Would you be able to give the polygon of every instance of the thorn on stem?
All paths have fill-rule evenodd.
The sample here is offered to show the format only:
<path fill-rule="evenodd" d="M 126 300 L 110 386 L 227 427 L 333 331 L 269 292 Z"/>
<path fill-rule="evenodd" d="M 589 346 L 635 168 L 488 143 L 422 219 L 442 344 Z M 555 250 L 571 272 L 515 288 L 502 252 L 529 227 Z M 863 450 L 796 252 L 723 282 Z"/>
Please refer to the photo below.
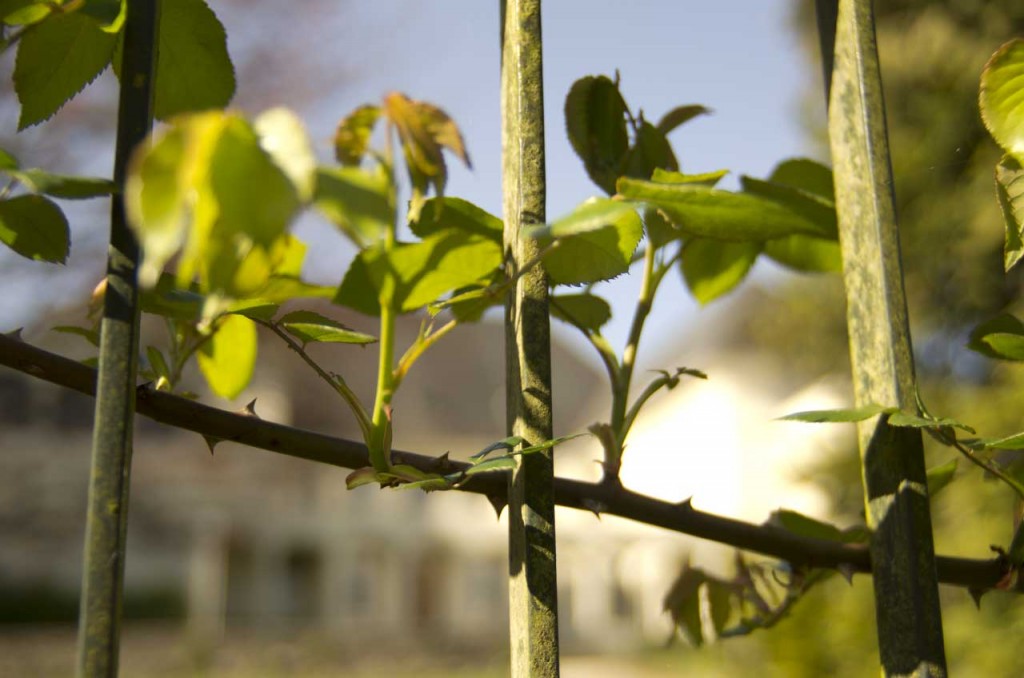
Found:
<path fill-rule="evenodd" d="M 203 434 L 202 436 L 207 445 L 211 455 L 211 457 L 214 453 L 214 449 L 216 445 L 224 440 L 223 438 L 220 438 Z"/>
<path fill-rule="evenodd" d="M 496 495 L 485 495 L 496 512 L 496 518 L 499 519 L 503 510 L 507 505 L 507 501 L 505 497 Z"/>
<path fill-rule="evenodd" d="M 972 587 L 968 587 L 967 590 L 978 610 L 980 611 L 981 604 L 981 600 L 983 596 L 988 590 L 984 588 Z"/>
<path fill-rule="evenodd" d="M 853 565 L 849 563 L 840 563 L 836 569 L 842 575 L 849 585 L 853 586 L 853 578 L 856 571 Z"/>
<path fill-rule="evenodd" d="M 256 413 L 255 406 L 258 399 L 254 398 L 245 407 L 238 411 L 238 414 L 245 416 L 253 417 L 257 419 L 260 419 L 259 415 Z"/>
<path fill-rule="evenodd" d="M 604 503 L 591 499 L 583 499 L 581 503 L 583 507 L 590 511 L 600 520 L 602 511 L 604 511 L 607 507 Z"/>
<path fill-rule="evenodd" d="M 24 341 L 22 336 L 23 328 L 19 327 L 12 331 L 5 333 L 4 336 L 19 342 L 23 342 Z"/>

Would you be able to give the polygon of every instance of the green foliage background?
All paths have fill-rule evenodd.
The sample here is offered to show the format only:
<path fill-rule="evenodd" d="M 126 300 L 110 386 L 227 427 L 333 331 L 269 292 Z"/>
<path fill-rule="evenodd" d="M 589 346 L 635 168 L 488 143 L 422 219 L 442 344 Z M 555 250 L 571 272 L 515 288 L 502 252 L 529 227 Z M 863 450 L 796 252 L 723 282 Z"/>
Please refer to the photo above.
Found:
<path fill-rule="evenodd" d="M 995 194 L 993 168 L 1001 154 L 984 129 L 978 111 L 978 82 L 983 65 L 994 50 L 1010 38 L 1024 34 L 1024 5 L 1014 0 L 960 0 L 938 3 L 921 0 L 876 3 L 878 38 L 884 84 L 910 317 L 922 395 L 932 411 L 970 422 L 986 435 L 999 435 L 1020 429 L 1024 421 L 1020 405 L 1024 375 L 1018 366 L 983 359 L 965 347 L 971 327 L 1004 311 L 1020 313 L 1024 291 L 1021 269 L 1003 272 L 1003 224 Z M 852 588 L 836 577 L 808 595 L 778 627 L 742 640 L 722 642 L 700 661 L 707 674 L 740 675 L 755 669 L 768 676 L 864 676 L 878 672 L 871 580 L 858 576 Z M 770 351 L 807 379 L 848 372 L 843 291 L 839 276 L 809 278 L 800 276 L 769 292 L 773 302 L 747 305 L 741 341 Z M 980 613 L 965 591 L 942 589 L 945 636 L 950 674 L 963 676 L 1024 675 L 1024 659 L 1019 650 L 1024 614 L 1018 597 L 994 592 L 984 597 Z M 1012 531 L 1013 500 L 1009 493 L 961 466 L 962 477 L 933 502 L 937 549 L 944 554 L 983 557 L 992 543 L 1006 543 Z M 852 449 L 839 460 L 808 471 L 832 499 L 840 520 L 863 520 L 856 451 Z M 794 3 L 794 23 L 805 43 L 807 56 L 817 67 L 819 54 L 812 1 Z M 933 445 L 928 452 L 928 466 L 948 461 L 950 453 Z M 807 106 L 823 107 L 823 94 L 818 90 L 808 93 Z M 825 129 L 814 130 L 826 155 Z"/>

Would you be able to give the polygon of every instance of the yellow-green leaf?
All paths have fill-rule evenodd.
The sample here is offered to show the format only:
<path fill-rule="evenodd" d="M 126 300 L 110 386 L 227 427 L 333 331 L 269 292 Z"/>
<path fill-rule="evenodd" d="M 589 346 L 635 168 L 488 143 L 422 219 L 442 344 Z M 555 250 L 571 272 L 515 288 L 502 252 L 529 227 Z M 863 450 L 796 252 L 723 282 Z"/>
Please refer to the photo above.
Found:
<path fill-rule="evenodd" d="M 25 195 L 6 200 L 0 201 L 0 241 L 25 258 L 54 263 L 65 263 L 69 252 L 70 241 L 68 224 L 62 211 L 56 204 L 46 198 L 36 195 Z"/>
<path fill-rule="evenodd" d="M 255 364 L 257 348 L 257 335 L 254 321 L 240 315 L 225 315 L 217 322 L 214 335 L 202 347 L 198 353 L 198 364 L 208 384 L 213 392 L 226 399 L 232 399 L 238 396 L 250 382 Z"/>

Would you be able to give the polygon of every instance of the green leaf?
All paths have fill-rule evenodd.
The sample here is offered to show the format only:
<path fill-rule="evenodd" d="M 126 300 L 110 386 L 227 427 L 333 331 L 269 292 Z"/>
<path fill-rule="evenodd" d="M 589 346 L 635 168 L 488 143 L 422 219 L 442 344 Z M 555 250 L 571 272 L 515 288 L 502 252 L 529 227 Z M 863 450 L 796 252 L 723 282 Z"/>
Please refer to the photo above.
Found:
<path fill-rule="evenodd" d="M 22 26 L 37 23 L 47 17 L 52 11 L 51 3 L 34 0 L 0 0 L 0 22 L 10 26 Z"/>
<path fill-rule="evenodd" d="M 692 184 L 712 188 L 717 185 L 719 181 L 727 175 L 730 171 L 723 169 L 710 172 L 694 174 L 688 174 L 659 168 L 655 170 L 651 178 L 653 182 L 672 184 Z"/>
<path fill-rule="evenodd" d="M 830 203 L 834 204 L 834 186 L 833 173 L 829 167 L 819 162 L 805 158 L 792 158 L 784 161 L 777 165 L 769 178 L 770 182 L 796 188 L 825 200 Z"/>
<path fill-rule="evenodd" d="M 623 178 L 618 181 L 619 195 L 658 209 L 685 235 L 735 241 L 766 240 L 801 233 L 830 238 L 828 227 L 811 221 L 774 201 L 746 193 L 734 193 L 689 183 L 670 183 Z"/>
<path fill-rule="evenodd" d="M 950 418 L 940 418 L 934 419 L 913 414 L 898 411 L 891 414 L 887 422 L 892 426 L 911 428 L 925 428 L 948 427 L 958 428 L 972 434 L 976 433 L 975 429 L 965 424 Z"/>
<path fill-rule="evenodd" d="M 94 329 L 75 326 L 69 326 L 68 325 L 51 327 L 51 331 L 78 336 L 83 338 L 94 346 L 99 347 L 99 332 Z"/>
<path fill-rule="evenodd" d="M 420 215 L 409 223 L 412 232 L 422 239 L 446 229 L 457 229 L 489 238 L 499 243 L 502 241 L 503 223 L 499 218 L 463 199 L 451 197 L 440 197 L 427 200 Z"/>
<path fill-rule="evenodd" d="M 198 354 L 199 367 L 212 391 L 223 398 L 233 399 L 241 393 L 251 380 L 256 359 L 257 343 L 256 327 L 252 320 L 239 315 L 225 315 L 218 321 L 215 332 L 211 338 L 203 344 Z"/>
<path fill-rule="evenodd" d="M 102 72 L 110 62 L 117 37 L 100 29 L 96 22 L 79 12 L 53 13 L 26 32 L 20 41 L 14 72 L 14 87 L 21 105 L 21 112 L 18 125 L 19 131 L 49 118 Z"/>
<path fill-rule="evenodd" d="M 589 332 L 596 332 L 612 318 L 611 308 L 607 301 L 595 295 L 589 294 L 571 294 L 553 295 L 550 300 L 551 311 L 553 316 Z"/>
<path fill-rule="evenodd" d="M 116 33 L 121 30 L 125 17 L 127 0 L 86 0 L 83 6 L 78 10 L 98 23 L 107 33 Z"/>
<path fill-rule="evenodd" d="M 39 169 L 29 169 L 27 170 L 11 170 L 7 173 L 17 180 L 33 193 L 50 195 L 57 198 L 70 199 L 82 199 L 105 196 L 116 192 L 116 185 L 113 181 L 101 178 L 69 176 L 49 173 Z"/>
<path fill-rule="evenodd" d="M 1000 438 L 980 441 L 985 449 L 1021 450 L 1024 449 L 1024 432 L 1023 432 Z"/>
<path fill-rule="evenodd" d="M 687 563 L 667 593 L 663 605 L 665 610 L 669 612 L 676 626 L 682 630 L 691 644 L 698 647 L 704 643 L 700 607 L 700 588 L 708 581 L 708 577 L 702 570 L 692 567 Z"/>
<path fill-rule="evenodd" d="M 472 466 L 464 471 L 464 475 L 468 476 L 486 472 L 509 470 L 514 469 L 516 464 L 515 459 L 511 457 L 501 457 L 487 460 L 486 460 Z"/>
<path fill-rule="evenodd" d="M 286 108 L 279 107 L 265 111 L 255 118 L 253 126 L 259 138 L 261 146 L 291 181 L 301 201 L 306 202 L 312 199 L 316 182 L 316 158 L 307 132 L 303 123 L 294 112 Z"/>
<path fill-rule="evenodd" d="M 746 276 L 751 269 L 762 249 L 760 242 L 732 242 L 701 238 L 695 238 L 685 242 L 680 263 L 682 273 L 688 287 L 696 299 L 703 305 L 732 291 Z"/>
<path fill-rule="evenodd" d="M 570 440 L 590 434 L 586 433 L 578 433 L 557 437 L 538 444 L 526 447 L 514 454 L 520 454 L 525 455 L 545 451 Z"/>
<path fill-rule="evenodd" d="M 1019 159 L 1024 158 L 1024 99 L 1019 95 L 1024 89 L 1024 39 L 1016 38 L 1004 44 L 992 56 L 982 71 L 979 105 L 983 122 L 995 140 L 1005 151 L 1014 155 Z"/>
<path fill-rule="evenodd" d="M 615 183 L 621 173 L 623 161 L 629 146 L 626 118 L 627 108 L 616 84 L 606 76 L 585 76 L 573 84 L 566 98 L 565 107 L 566 128 L 573 149 L 583 162 L 588 175 L 597 185 L 610 194 L 615 193 Z"/>
<path fill-rule="evenodd" d="M 1004 219 L 1005 226 L 1004 269 L 1008 271 L 1024 257 L 1024 172 L 1018 159 L 1006 154 L 997 165 L 995 171 L 996 187 L 998 200 Z"/>
<path fill-rule="evenodd" d="M 49 199 L 36 195 L 24 195 L 0 202 L 0 241 L 22 256 L 30 259 L 65 264 L 69 251 L 70 244 L 68 223 L 61 209 Z"/>
<path fill-rule="evenodd" d="M 379 301 L 387 279 L 394 278 L 393 304 L 401 312 L 415 311 L 455 290 L 487 281 L 501 264 L 501 246 L 491 239 L 459 231 L 450 230 L 440 232 L 418 243 L 399 243 L 387 254 L 380 246 L 365 250 L 359 254 L 346 275 L 335 298 L 335 302 L 370 315 L 379 315 Z"/>
<path fill-rule="evenodd" d="M 5 150 L 0 149 L 0 170 L 15 170 L 20 166 L 15 156 Z"/>
<path fill-rule="evenodd" d="M 838 241 L 803 235 L 792 235 L 785 237 L 765 241 L 763 249 L 764 254 L 776 262 L 796 271 L 805 272 L 842 272 L 842 260 L 841 249 Z"/>
<path fill-rule="evenodd" d="M 710 114 L 712 110 L 702 105 L 683 105 L 675 108 L 666 113 L 657 124 L 657 128 L 662 134 L 667 135 L 681 125 L 701 115 Z"/>
<path fill-rule="evenodd" d="M 227 48 L 226 33 L 215 13 L 203 0 L 174 0 L 161 3 L 161 14 L 159 22 L 159 56 L 156 67 L 154 113 L 156 119 L 165 120 L 180 113 L 223 108 L 229 103 L 235 92 L 235 73 Z M 119 40 L 118 53 L 113 60 L 115 72 L 120 78 L 120 53 L 122 45 Z"/>
<path fill-rule="evenodd" d="M 1018 335 L 1024 335 L 1024 323 L 1012 315 L 1008 314 L 1001 314 L 976 326 L 972 331 L 967 345 L 969 349 L 995 359 L 1000 359 L 1004 358 L 983 340 L 988 335 L 999 333 L 1008 333 Z"/>
<path fill-rule="evenodd" d="M 253 320 L 258 320 L 266 322 L 271 322 L 280 308 L 278 304 L 272 303 L 268 303 L 261 299 L 254 299 L 250 300 L 243 300 L 229 303 L 225 313 L 240 315 Z"/>
<path fill-rule="evenodd" d="M 953 481 L 958 464 L 958 460 L 954 459 L 949 462 L 938 466 L 933 467 L 927 470 L 927 485 L 929 497 L 933 498 Z"/>
<path fill-rule="evenodd" d="M 335 158 L 344 166 L 358 166 L 366 152 L 373 129 L 381 113 L 380 107 L 371 105 L 365 105 L 357 108 L 339 123 L 334 139 Z"/>
<path fill-rule="evenodd" d="M 624 175 L 648 180 L 656 169 L 663 169 L 673 171 L 678 170 L 678 161 L 664 133 L 644 120 L 636 131 L 636 137 L 625 159 Z"/>
<path fill-rule="evenodd" d="M 1014 361 L 1024 361 L 1024 335 L 1013 333 L 992 333 L 984 336 L 982 340 L 991 350 L 995 354 L 1001 358 Z"/>
<path fill-rule="evenodd" d="M 567 216 L 549 225 L 537 228 L 530 234 L 541 240 L 542 245 L 547 245 L 552 238 L 558 239 L 557 245 L 544 256 L 544 266 L 551 281 L 556 284 L 581 284 L 610 279 L 628 271 L 632 256 L 643 234 L 643 225 L 633 206 L 606 198 L 593 198 L 580 206 Z"/>
<path fill-rule="evenodd" d="M 741 176 L 741 183 L 746 193 L 769 199 L 809 222 L 817 225 L 820 233 L 833 240 L 838 240 L 838 228 L 834 202 L 798 188 L 768 181 L 761 180 L 746 176 Z"/>
<path fill-rule="evenodd" d="M 856 408 L 804 411 L 787 415 L 778 419 L 785 421 L 798 421 L 812 423 L 846 423 L 863 421 L 880 414 L 890 414 L 898 412 L 898 408 L 884 406 L 876 404 L 870 404 Z"/>
<path fill-rule="evenodd" d="M 286 330 L 305 344 L 311 342 L 343 343 L 363 345 L 376 342 L 376 337 L 355 331 L 338 322 L 312 311 L 301 310 L 289 313 L 279 320 L 279 324 Z"/>
<path fill-rule="evenodd" d="M 345 481 L 347 490 L 351 490 L 361 486 L 380 482 L 376 470 L 372 467 L 364 467 L 353 471 L 347 475 Z"/>
<path fill-rule="evenodd" d="M 169 381 L 171 373 L 167 363 L 162 353 L 155 346 L 147 346 L 146 353 L 149 364 L 156 377 Z"/>
<path fill-rule="evenodd" d="M 381 241 L 395 219 L 394 209 L 390 202 L 390 187 L 387 174 L 380 168 L 365 170 L 357 167 L 327 168 L 320 167 L 317 171 L 316 189 L 314 203 L 316 208 L 360 248 L 369 247 Z"/>
<path fill-rule="evenodd" d="M 349 266 L 333 298 L 333 303 L 342 305 L 369 316 L 380 316 L 379 291 L 371 275 L 368 260 L 374 250 L 367 249 L 359 253 Z"/>
<path fill-rule="evenodd" d="M 820 521 L 795 511 L 784 509 L 780 509 L 773 512 L 765 523 L 782 528 L 802 536 L 831 541 L 846 542 L 844 532 L 834 525 Z"/>

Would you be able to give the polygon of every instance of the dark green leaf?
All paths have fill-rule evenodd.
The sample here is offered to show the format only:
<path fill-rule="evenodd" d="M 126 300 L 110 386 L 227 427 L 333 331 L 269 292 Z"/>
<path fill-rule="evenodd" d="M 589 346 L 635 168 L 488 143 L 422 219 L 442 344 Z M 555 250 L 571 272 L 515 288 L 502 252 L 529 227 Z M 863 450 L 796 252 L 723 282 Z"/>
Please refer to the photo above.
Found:
<path fill-rule="evenodd" d="M 940 418 L 934 419 L 898 411 L 891 414 L 889 418 L 888 423 L 892 426 L 912 428 L 926 428 L 949 427 L 958 428 L 972 434 L 977 433 L 972 427 L 950 418 Z"/>
<path fill-rule="evenodd" d="M 502 240 L 503 224 L 499 218 L 463 199 L 450 197 L 440 197 L 427 200 L 420 215 L 409 223 L 412 232 L 422 239 L 446 229 L 457 229 L 489 238 L 500 243 Z"/>
<path fill-rule="evenodd" d="M 333 303 L 342 305 L 369 316 L 380 316 L 379 291 L 371 275 L 367 260 L 374 250 L 365 250 L 358 254 L 349 267 L 333 299 Z"/>
<path fill-rule="evenodd" d="M 69 252 L 70 241 L 68 224 L 62 211 L 57 205 L 48 199 L 37 195 L 24 195 L 0 202 L 0 241 L 22 256 L 31 259 L 56 263 L 65 263 Z"/>
<path fill-rule="evenodd" d="M 838 241 L 803 235 L 792 235 L 786 237 L 769 240 L 764 243 L 763 252 L 773 260 L 791 269 L 802 272 L 842 272 L 842 259 L 841 250 Z"/>
<path fill-rule="evenodd" d="M 665 135 L 670 134 L 673 130 L 698 116 L 712 113 L 711 109 L 701 105 L 683 105 L 675 108 L 665 114 L 657 124 L 657 129 Z"/>
<path fill-rule="evenodd" d="M 39 169 L 20 170 L 8 171 L 10 175 L 24 185 L 30 192 L 46 194 L 54 197 L 66 199 L 83 199 L 110 195 L 116 191 L 116 186 L 113 181 L 101 178 L 69 176 L 49 173 Z"/>
<path fill-rule="evenodd" d="M 0 148 L 0 170 L 16 170 L 19 166 L 17 159 L 10 153 Z"/>
<path fill-rule="evenodd" d="M 52 14 L 24 34 L 20 42 L 14 72 L 14 86 L 21 104 L 21 113 L 18 126 L 20 130 L 48 119 L 103 71 L 110 62 L 117 39 L 115 35 L 103 31 L 95 21 L 78 12 Z"/>
<path fill-rule="evenodd" d="M 623 175 L 645 179 L 650 179 L 656 168 L 674 171 L 678 170 L 678 161 L 664 133 L 644 120 L 637 130 L 633 144 L 626 157 Z"/>
<path fill-rule="evenodd" d="M 174 0 L 161 3 L 161 14 L 159 24 L 159 57 L 156 71 L 154 112 L 157 119 L 164 120 L 180 113 L 226 107 L 235 92 L 235 73 L 228 51 L 225 31 L 217 16 L 204 0 Z M 120 76 L 120 54 L 114 57 L 114 71 Z"/>
<path fill-rule="evenodd" d="M 365 248 L 381 241 L 395 220 L 394 207 L 390 203 L 390 190 L 388 176 L 380 167 L 366 170 L 356 167 L 318 168 L 314 205 L 360 248 Z"/>
<path fill-rule="evenodd" d="M 611 319 L 612 313 L 611 308 L 607 301 L 593 294 L 564 294 L 560 295 L 553 295 L 550 299 L 551 312 L 553 316 L 589 332 L 596 332 Z"/>
<path fill-rule="evenodd" d="M 373 343 L 377 341 L 376 337 L 355 331 L 338 322 L 312 311 L 301 310 L 289 313 L 280 319 L 279 323 L 284 329 L 304 343 L 313 342 L 364 344 Z"/>
<path fill-rule="evenodd" d="M 774 183 L 792 187 L 812 194 L 834 204 L 834 184 L 832 170 L 827 166 L 814 160 L 803 158 L 795 158 L 781 162 L 773 171 L 768 180 Z"/>
<path fill-rule="evenodd" d="M 933 467 L 927 470 L 927 485 L 929 497 L 933 498 L 953 481 L 958 464 L 958 460 L 954 459 L 949 462 L 938 466 Z"/>
<path fill-rule="evenodd" d="M 605 76 L 587 76 L 576 81 L 568 93 L 565 104 L 565 114 L 567 131 L 571 145 L 584 164 L 585 169 L 592 180 L 609 194 L 615 193 L 615 180 L 620 176 L 629 141 L 626 123 L 627 107 L 615 83 Z"/>
<path fill-rule="evenodd" d="M 518 451 L 517 454 L 529 454 L 546 451 L 556 446 L 568 441 L 586 435 L 590 435 L 587 433 L 578 433 L 569 435 L 557 437 L 538 444 L 526 447 Z"/>
<path fill-rule="evenodd" d="M 881 406 L 877 404 L 871 404 L 857 408 L 805 411 L 787 415 L 778 419 L 786 421 L 798 421 L 812 423 L 846 423 L 863 421 L 880 414 L 886 413 L 891 414 L 899 411 L 898 408 Z"/>
<path fill-rule="evenodd" d="M 128 0 L 85 0 L 84 5 L 78 10 L 95 21 L 108 32 L 116 33 L 122 27 L 125 14 L 125 5 Z"/>
<path fill-rule="evenodd" d="M 1024 257 L 1024 172 L 1019 161 L 1011 155 L 1005 155 L 997 165 L 995 172 L 997 196 L 1005 222 L 1004 268 L 1007 272 Z"/>
<path fill-rule="evenodd" d="M 258 320 L 266 322 L 271 322 L 279 309 L 279 305 L 272 303 L 267 303 L 261 299 L 243 300 L 230 303 L 226 312 L 233 314 L 240 315 L 253 320 Z"/>
<path fill-rule="evenodd" d="M 766 524 L 777 526 L 802 536 L 818 539 L 848 543 L 857 543 L 867 540 L 864 530 L 857 528 L 843 530 L 831 524 L 820 521 L 797 512 L 785 509 L 779 509 L 772 513 Z"/>
<path fill-rule="evenodd" d="M 971 333 L 967 346 L 972 350 L 992 358 L 998 359 L 1004 357 L 994 351 L 992 347 L 983 340 L 988 335 L 999 333 L 1008 333 L 1018 335 L 1024 335 L 1024 323 L 1010 314 L 1002 314 L 978 325 Z"/>
<path fill-rule="evenodd" d="M 1024 450 L 1024 432 L 1020 432 L 1006 437 L 980 441 L 985 449 Z"/>
<path fill-rule="evenodd" d="M 155 347 L 149 345 L 146 349 L 147 360 L 156 377 L 161 378 L 165 380 L 169 380 L 171 375 L 168 365 L 162 353 Z"/>
<path fill-rule="evenodd" d="M 703 305 L 733 290 L 746 276 L 752 267 L 761 251 L 761 242 L 736 242 L 699 238 L 694 238 L 686 242 L 683 249 L 680 264 L 683 276 L 688 287 L 696 299 Z"/>
<path fill-rule="evenodd" d="M 682 233 L 675 228 L 665 217 L 655 209 L 649 208 L 643 209 L 643 224 L 646 235 L 651 246 L 659 248 L 682 236 Z"/>
<path fill-rule="evenodd" d="M 699 647 L 704 641 L 700 609 L 700 588 L 708 581 L 708 577 L 703 571 L 692 567 L 687 563 L 667 593 L 663 604 L 664 608 L 671 616 L 676 626 L 682 630 L 691 644 Z"/>
<path fill-rule="evenodd" d="M 684 235 L 738 241 L 773 239 L 799 233 L 829 237 L 828 226 L 813 222 L 772 200 L 745 193 L 733 193 L 688 183 L 668 183 L 625 178 L 618 181 L 618 192 L 623 196 L 659 209 Z"/>
<path fill-rule="evenodd" d="M 493 443 L 470 457 L 471 460 L 477 460 L 482 459 L 494 451 L 502 450 L 509 451 L 524 442 L 524 439 L 519 436 L 511 436 L 499 441 Z"/>
<path fill-rule="evenodd" d="M 355 166 L 360 164 L 366 152 L 373 129 L 382 111 L 378 106 L 365 105 L 357 108 L 340 122 L 334 138 L 335 158 L 344 166 Z"/>
<path fill-rule="evenodd" d="M 838 226 L 834 203 L 807 191 L 782 184 L 760 180 L 742 175 L 741 183 L 745 192 L 774 201 L 809 222 L 817 225 L 819 233 L 830 239 L 838 239 Z"/>

